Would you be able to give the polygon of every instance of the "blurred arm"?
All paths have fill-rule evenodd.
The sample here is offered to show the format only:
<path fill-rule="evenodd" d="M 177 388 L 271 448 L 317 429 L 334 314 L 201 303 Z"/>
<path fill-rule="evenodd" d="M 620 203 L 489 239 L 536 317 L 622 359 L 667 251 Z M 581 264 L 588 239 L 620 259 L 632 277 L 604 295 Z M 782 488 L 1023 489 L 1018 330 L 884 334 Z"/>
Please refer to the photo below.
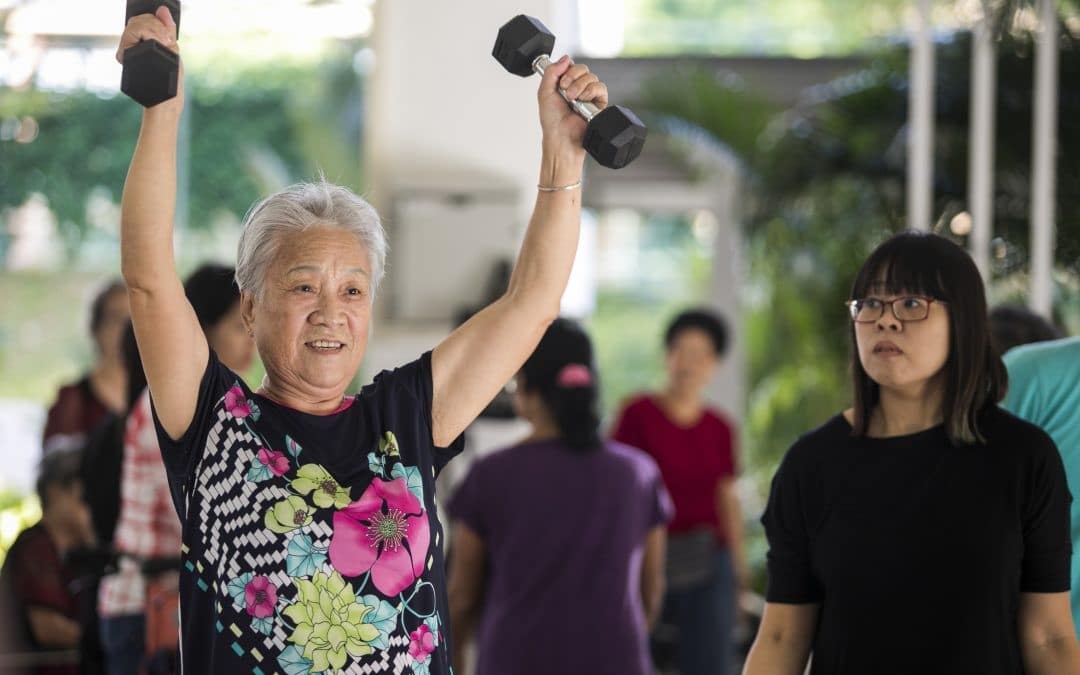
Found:
<path fill-rule="evenodd" d="M 68 618 L 56 610 L 42 607 L 28 607 L 27 612 L 30 629 L 37 644 L 49 648 L 70 648 L 78 646 L 81 635 L 81 629 L 77 622 Z"/>
<path fill-rule="evenodd" d="M 1026 673 L 1030 675 L 1080 675 L 1080 645 L 1077 641 L 1070 605 L 1070 594 L 1066 592 L 1056 593 L 1021 593 L 1018 622 L 1022 655 Z"/>
<path fill-rule="evenodd" d="M 760 627 L 743 671 L 743 675 L 802 675 L 809 658 L 820 606 L 816 604 L 791 604 L 767 603 Z"/>
<path fill-rule="evenodd" d="M 484 590 L 485 545 L 480 536 L 460 521 L 454 527 L 450 554 L 448 587 L 451 621 L 455 638 L 452 656 L 454 673 L 465 675 L 465 657 L 479 617 Z"/>
<path fill-rule="evenodd" d="M 641 575 L 641 594 L 647 625 L 650 631 L 656 624 L 660 616 L 665 590 L 666 532 L 666 526 L 661 525 L 652 528 L 646 536 Z"/>
<path fill-rule="evenodd" d="M 742 590 L 749 586 L 749 571 L 746 559 L 744 541 L 744 528 L 742 512 L 736 489 L 736 478 L 732 476 L 726 476 L 720 480 L 717 486 L 717 507 L 728 537 L 737 583 Z"/>

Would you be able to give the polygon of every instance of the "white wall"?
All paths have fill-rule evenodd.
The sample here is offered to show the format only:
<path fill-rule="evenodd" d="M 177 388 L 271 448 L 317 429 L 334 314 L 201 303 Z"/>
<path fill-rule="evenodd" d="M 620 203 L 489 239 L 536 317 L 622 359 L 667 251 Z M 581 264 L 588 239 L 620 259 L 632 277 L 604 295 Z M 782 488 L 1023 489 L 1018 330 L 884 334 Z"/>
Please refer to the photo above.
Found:
<path fill-rule="evenodd" d="M 370 81 L 365 144 L 372 196 L 378 207 L 385 208 L 394 191 L 406 187 L 480 187 L 521 190 L 520 214 L 528 216 L 540 159 L 540 134 L 535 95 L 539 77 L 520 78 L 505 71 L 490 55 L 499 27 L 519 12 L 540 18 L 556 35 L 556 54 L 569 48 L 567 32 L 572 26 L 569 0 L 522 0 L 513 4 L 492 0 L 466 0 L 450 3 L 421 0 L 384 0 L 377 3 L 373 36 L 375 67 Z"/>

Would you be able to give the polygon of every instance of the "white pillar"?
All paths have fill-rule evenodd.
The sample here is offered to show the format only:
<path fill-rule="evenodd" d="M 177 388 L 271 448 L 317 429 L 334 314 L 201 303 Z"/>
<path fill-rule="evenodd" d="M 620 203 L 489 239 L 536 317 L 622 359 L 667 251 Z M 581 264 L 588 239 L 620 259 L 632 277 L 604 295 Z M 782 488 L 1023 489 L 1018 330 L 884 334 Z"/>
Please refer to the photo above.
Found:
<path fill-rule="evenodd" d="M 907 194 L 907 219 L 909 228 L 919 230 L 929 230 L 932 220 L 933 195 L 934 97 L 934 46 L 931 25 L 931 0 L 916 0 L 916 19 L 911 41 L 909 102 Z"/>
<path fill-rule="evenodd" d="M 985 281 L 989 281 L 991 275 L 990 248 L 993 231 L 994 208 L 993 199 L 994 190 L 996 75 L 996 45 L 991 34 L 990 17 L 984 14 L 972 29 L 972 55 L 970 111 L 969 170 L 969 207 L 972 218 L 972 230 L 969 241 L 970 252 Z"/>
<path fill-rule="evenodd" d="M 1029 306 L 1036 312 L 1046 316 L 1051 314 L 1053 285 L 1052 281 L 1055 223 L 1055 191 L 1056 171 L 1055 152 L 1057 143 L 1058 61 L 1059 56 L 1058 19 L 1054 0 L 1039 0 L 1037 7 L 1040 26 L 1037 33 L 1033 125 L 1033 166 L 1031 198 L 1031 245 Z"/>
<path fill-rule="evenodd" d="M 538 77 L 521 78 L 505 71 L 490 55 L 499 27 L 519 12 L 537 17 L 556 34 L 556 57 L 573 47 L 573 14 L 564 7 L 566 0 L 524 0 L 510 5 L 500 0 L 464 0 L 452 3 L 423 0 L 387 0 L 376 3 L 372 40 L 375 60 L 369 83 L 365 127 L 365 149 L 369 189 L 376 205 L 384 209 L 397 190 L 432 184 L 449 185 L 519 187 L 522 192 L 521 214 L 523 221 L 531 209 L 539 167 L 541 137 L 536 104 Z"/>

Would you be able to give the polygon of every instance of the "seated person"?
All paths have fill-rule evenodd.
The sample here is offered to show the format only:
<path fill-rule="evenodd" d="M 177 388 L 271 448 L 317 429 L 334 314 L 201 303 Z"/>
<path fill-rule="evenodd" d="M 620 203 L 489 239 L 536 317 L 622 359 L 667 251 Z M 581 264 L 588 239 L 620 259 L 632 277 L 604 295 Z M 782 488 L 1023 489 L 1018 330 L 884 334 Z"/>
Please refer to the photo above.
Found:
<path fill-rule="evenodd" d="M 78 451 L 62 451 L 46 457 L 42 463 L 36 488 L 43 508 L 41 521 L 20 533 L 8 552 L 0 573 L 0 601 L 11 620 L 15 648 L 21 652 L 44 652 L 55 650 L 77 650 L 80 641 L 79 600 L 76 591 L 76 574 L 64 559 L 68 552 L 90 544 L 93 539 L 89 511 L 82 499 L 82 483 L 80 477 L 80 457 Z M 76 675 L 80 672 L 75 655 L 68 663 L 57 663 L 62 660 L 45 656 L 37 662 L 44 664 L 28 671 L 37 675 Z"/>

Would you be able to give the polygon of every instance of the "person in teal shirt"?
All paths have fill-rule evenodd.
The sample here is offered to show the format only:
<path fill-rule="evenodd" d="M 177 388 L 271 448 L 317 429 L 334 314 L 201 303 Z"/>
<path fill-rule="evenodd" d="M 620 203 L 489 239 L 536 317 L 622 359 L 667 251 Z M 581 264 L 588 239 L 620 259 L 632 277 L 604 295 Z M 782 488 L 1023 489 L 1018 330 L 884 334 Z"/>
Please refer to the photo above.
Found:
<path fill-rule="evenodd" d="M 1001 405 L 1014 414 L 1041 427 L 1049 434 L 1059 449 L 1066 472 L 1069 490 L 1074 497 L 1071 509 L 1073 552 L 1071 577 L 1073 581 L 1071 595 L 1074 617 L 1080 616 L 1080 556 L 1076 552 L 1080 547 L 1080 493 L 1080 336 L 1026 345 L 1012 349 L 1003 356 L 1009 375 L 1008 392 Z"/>

